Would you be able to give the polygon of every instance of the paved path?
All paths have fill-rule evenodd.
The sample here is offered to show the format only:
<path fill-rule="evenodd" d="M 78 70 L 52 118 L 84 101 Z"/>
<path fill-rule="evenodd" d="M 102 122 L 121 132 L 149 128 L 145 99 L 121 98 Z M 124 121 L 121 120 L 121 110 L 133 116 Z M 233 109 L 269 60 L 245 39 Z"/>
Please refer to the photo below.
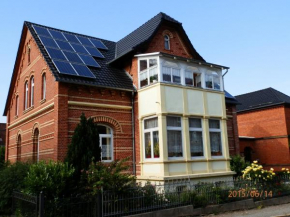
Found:
<path fill-rule="evenodd" d="M 259 209 L 254 209 L 242 211 L 238 211 L 225 213 L 217 215 L 211 214 L 213 215 L 209 215 L 206 217 L 242 217 L 246 216 L 257 217 L 272 217 L 281 216 L 290 217 L 290 204 L 282 204 L 284 205 L 271 206 Z"/>

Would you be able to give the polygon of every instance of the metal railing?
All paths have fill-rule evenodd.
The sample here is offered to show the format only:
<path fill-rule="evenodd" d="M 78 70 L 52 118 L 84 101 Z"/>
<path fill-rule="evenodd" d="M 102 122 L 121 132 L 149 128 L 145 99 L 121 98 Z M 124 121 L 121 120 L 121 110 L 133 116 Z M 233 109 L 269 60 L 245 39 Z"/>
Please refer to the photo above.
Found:
<path fill-rule="evenodd" d="M 115 191 L 109 190 L 100 192 L 97 196 L 85 197 L 80 197 L 60 198 L 50 199 L 46 198 L 41 194 L 37 196 L 28 195 L 18 192 L 13 192 L 13 210 L 14 214 L 20 213 L 23 216 L 32 216 L 49 217 L 53 216 L 66 217 L 92 217 L 100 217 L 123 216 L 182 206 L 191 204 L 195 207 L 203 207 L 207 205 L 227 203 L 250 198 L 257 200 L 263 200 L 275 197 L 290 195 L 290 176 L 282 176 L 266 182 L 262 181 L 240 180 L 226 181 L 222 181 L 210 183 L 193 183 L 189 180 L 182 180 L 160 183 L 162 184 L 152 184 L 148 183 L 144 185 L 139 185 L 120 191 Z"/>

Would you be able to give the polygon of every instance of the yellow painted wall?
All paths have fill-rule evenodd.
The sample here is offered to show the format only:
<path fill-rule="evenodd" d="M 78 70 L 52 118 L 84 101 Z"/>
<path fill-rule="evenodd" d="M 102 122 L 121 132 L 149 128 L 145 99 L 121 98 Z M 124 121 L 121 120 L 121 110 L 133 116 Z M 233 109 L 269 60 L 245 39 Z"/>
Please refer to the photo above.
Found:
<path fill-rule="evenodd" d="M 229 175 L 233 174 L 229 168 L 229 155 L 227 133 L 224 93 L 219 91 L 214 91 L 171 84 L 158 83 L 138 90 L 140 134 L 141 154 L 141 176 L 149 179 L 153 177 L 167 177 L 196 175 L 203 174 L 212 174 L 222 172 Z M 160 152 L 160 158 L 156 160 L 144 159 L 143 154 L 143 119 L 154 115 L 158 117 Z M 182 117 L 183 158 L 175 159 L 168 159 L 167 146 L 166 116 L 173 115 Z M 203 131 L 204 153 L 204 157 L 198 158 L 191 158 L 190 154 L 189 139 L 188 117 L 198 117 L 202 119 Z M 208 121 L 211 117 L 221 120 L 222 139 L 222 146 L 223 156 L 217 157 L 211 157 L 209 136 Z"/>

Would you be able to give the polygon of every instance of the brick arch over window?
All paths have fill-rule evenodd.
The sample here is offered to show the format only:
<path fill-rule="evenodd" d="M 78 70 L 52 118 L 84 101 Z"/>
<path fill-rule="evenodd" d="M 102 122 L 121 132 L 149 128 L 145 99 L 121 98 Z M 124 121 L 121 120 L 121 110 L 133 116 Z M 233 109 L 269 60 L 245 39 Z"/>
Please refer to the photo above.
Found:
<path fill-rule="evenodd" d="M 32 140 L 34 138 L 34 134 L 36 129 L 40 130 L 39 129 L 40 127 L 38 122 L 34 124 L 32 130 L 31 134 Z"/>
<path fill-rule="evenodd" d="M 171 38 L 173 38 L 173 34 L 168 30 L 164 30 L 162 33 L 163 36 L 167 35 Z"/>
<path fill-rule="evenodd" d="M 92 117 L 94 121 L 94 122 L 99 123 L 101 123 L 107 125 L 111 125 L 113 128 L 116 134 L 117 133 L 123 133 L 122 127 L 121 127 L 120 123 L 116 120 L 110 117 L 106 116 L 94 116 Z"/>

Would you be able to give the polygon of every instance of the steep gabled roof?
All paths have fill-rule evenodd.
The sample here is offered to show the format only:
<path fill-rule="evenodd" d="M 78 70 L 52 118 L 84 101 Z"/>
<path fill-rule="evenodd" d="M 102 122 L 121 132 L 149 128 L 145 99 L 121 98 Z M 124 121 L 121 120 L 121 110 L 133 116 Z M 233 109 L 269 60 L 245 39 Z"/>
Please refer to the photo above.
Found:
<path fill-rule="evenodd" d="M 154 35 L 163 21 L 167 21 L 171 23 L 176 25 L 183 33 L 187 41 L 190 46 L 191 52 L 195 54 L 196 59 L 199 60 L 204 61 L 204 60 L 196 51 L 192 45 L 180 22 L 167 15 L 161 12 L 155 16 L 142 25 L 138 28 L 120 40 L 116 43 L 116 50 L 115 59 L 110 62 L 113 62 L 118 59 L 135 50 L 140 46 L 149 41 Z"/>
<path fill-rule="evenodd" d="M 89 85 L 93 86 L 106 87 L 128 90 L 133 90 L 132 80 L 129 77 L 122 69 L 119 69 L 109 65 L 106 63 L 114 58 L 115 50 L 115 42 L 110 41 L 89 36 L 79 34 L 57 29 L 28 22 L 24 22 L 30 31 L 34 38 L 41 52 L 54 75 L 57 81 L 69 83 Z M 34 25 L 50 29 L 59 31 L 63 33 L 67 33 L 78 36 L 83 36 L 89 38 L 93 38 L 102 41 L 109 50 L 102 50 L 101 52 L 105 58 L 103 59 L 97 57 L 97 61 L 102 68 L 89 67 L 92 72 L 96 78 L 94 79 L 75 76 L 66 75 L 64 74 L 60 74 L 51 59 L 41 42 L 33 27 L 32 26 Z"/>
<path fill-rule="evenodd" d="M 242 104 L 237 106 L 237 111 L 240 112 L 258 109 L 261 108 L 273 106 L 283 104 L 290 104 L 290 97 L 287 95 L 281 92 L 270 87 L 265 89 L 260 90 L 236 96 L 236 99 Z"/>

